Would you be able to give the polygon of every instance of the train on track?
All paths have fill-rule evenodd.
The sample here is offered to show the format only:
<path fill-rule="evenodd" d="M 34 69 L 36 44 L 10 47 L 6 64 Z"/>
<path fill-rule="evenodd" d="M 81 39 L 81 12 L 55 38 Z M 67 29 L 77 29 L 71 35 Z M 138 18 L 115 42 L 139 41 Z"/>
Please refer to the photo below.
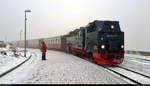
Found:
<path fill-rule="evenodd" d="M 85 58 L 89 58 L 93 60 L 95 62 L 99 64 L 106 65 L 116 65 L 121 64 L 124 58 L 124 33 L 120 28 L 119 21 L 102 21 L 96 20 L 92 22 L 91 22 L 87 25 L 84 27 L 80 27 L 80 28 L 70 32 L 68 34 L 61 36 L 46 38 L 39 39 L 27 40 L 27 48 L 39 48 L 40 42 L 42 40 L 44 40 L 46 42 L 47 48 L 53 50 L 57 50 L 73 54 Z M 17 41 L 12 44 L 16 45 L 18 47 L 24 47 L 24 41 Z"/>

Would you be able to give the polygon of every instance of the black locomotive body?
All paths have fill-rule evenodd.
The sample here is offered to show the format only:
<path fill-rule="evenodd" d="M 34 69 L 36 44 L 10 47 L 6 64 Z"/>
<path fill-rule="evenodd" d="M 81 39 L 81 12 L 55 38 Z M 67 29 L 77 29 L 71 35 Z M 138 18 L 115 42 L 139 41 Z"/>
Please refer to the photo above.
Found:
<path fill-rule="evenodd" d="M 122 62 L 124 57 L 124 32 L 121 32 L 120 28 L 119 23 L 118 21 L 97 21 L 96 19 L 96 21 L 89 23 L 86 27 L 82 27 L 79 29 L 77 29 L 69 34 L 69 37 L 67 37 L 67 42 L 69 46 L 69 50 L 74 54 L 87 57 L 91 57 L 93 60 L 99 64 L 116 65 Z"/>

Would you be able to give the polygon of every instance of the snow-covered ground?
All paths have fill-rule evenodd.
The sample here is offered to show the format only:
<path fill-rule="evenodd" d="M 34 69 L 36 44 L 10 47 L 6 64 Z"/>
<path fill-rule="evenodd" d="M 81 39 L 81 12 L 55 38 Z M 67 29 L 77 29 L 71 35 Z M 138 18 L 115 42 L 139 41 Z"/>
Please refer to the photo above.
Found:
<path fill-rule="evenodd" d="M 4 55 L 0 53 L 0 75 L 15 67 L 23 62 L 30 57 L 30 52 L 27 52 L 27 57 L 25 57 L 21 56 L 25 53 L 23 52 L 18 52 L 19 54 L 20 55 L 16 57 L 15 55 L 14 57 L 14 53 L 7 47 L 5 48 L 0 48 L 0 51 L 5 51 L 6 53 L 6 55 Z"/>
<path fill-rule="evenodd" d="M 141 73 L 150 77 L 150 61 L 146 61 L 138 59 L 135 58 L 149 59 L 150 57 L 150 56 L 135 55 L 133 54 L 125 54 L 125 57 L 123 63 L 119 65 L 121 66 L 131 70 L 135 71 L 139 73 Z"/>
<path fill-rule="evenodd" d="M 139 58 L 143 59 L 150 60 L 150 56 L 139 55 L 135 54 L 125 54 L 125 57 L 130 57 Z"/>
<path fill-rule="evenodd" d="M 110 68 L 110 69 L 115 71 L 128 77 L 131 78 L 131 79 L 136 81 L 142 84 L 150 84 L 150 78 L 148 78 L 144 76 L 140 75 L 130 71 L 117 67 L 113 68 Z"/>
<path fill-rule="evenodd" d="M 29 51 L 33 53 L 31 59 L 22 65 L 18 68 L 6 75 L 0 78 L 0 83 L 3 84 L 44 84 L 125 84 L 129 83 L 127 82 L 121 78 L 109 72 L 105 69 L 100 66 L 99 66 L 87 61 L 75 56 L 71 55 L 61 52 L 48 50 L 47 54 L 46 55 L 47 60 L 43 61 L 41 59 L 41 54 L 40 50 L 36 49 L 29 49 Z"/>

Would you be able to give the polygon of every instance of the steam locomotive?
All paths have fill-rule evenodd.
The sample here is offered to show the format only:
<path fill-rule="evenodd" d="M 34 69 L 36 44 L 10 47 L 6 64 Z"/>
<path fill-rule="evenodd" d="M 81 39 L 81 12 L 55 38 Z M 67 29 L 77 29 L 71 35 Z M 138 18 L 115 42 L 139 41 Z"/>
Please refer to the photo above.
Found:
<path fill-rule="evenodd" d="M 121 64 L 124 58 L 124 32 L 121 31 L 120 26 L 118 21 L 103 21 L 95 20 L 84 27 L 80 27 L 80 28 L 70 32 L 68 34 L 61 36 L 46 38 L 30 40 L 27 40 L 27 47 L 30 48 L 39 48 L 40 42 L 42 40 L 44 40 L 46 42 L 48 49 L 57 50 L 58 50 L 76 55 L 77 55 L 84 58 L 90 58 L 95 62 L 99 64 L 108 65 L 116 65 Z M 14 44 L 18 47 L 24 47 L 24 41 L 16 41 Z"/>

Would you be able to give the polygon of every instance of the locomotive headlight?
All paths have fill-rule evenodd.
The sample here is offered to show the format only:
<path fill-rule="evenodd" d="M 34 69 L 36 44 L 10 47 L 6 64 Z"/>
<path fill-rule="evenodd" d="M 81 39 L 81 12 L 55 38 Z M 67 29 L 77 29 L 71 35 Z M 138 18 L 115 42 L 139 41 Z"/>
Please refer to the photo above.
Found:
<path fill-rule="evenodd" d="M 99 39 L 103 40 L 105 38 L 102 37 Z"/>
<path fill-rule="evenodd" d="M 124 48 L 124 45 L 121 45 L 121 48 Z"/>
<path fill-rule="evenodd" d="M 105 47 L 105 45 L 101 45 L 101 48 L 104 49 Z"/>
<path fill-rule="evenodd" d="M 114 25 L 111 25 L 111 29 L 114 29 Z"/>

